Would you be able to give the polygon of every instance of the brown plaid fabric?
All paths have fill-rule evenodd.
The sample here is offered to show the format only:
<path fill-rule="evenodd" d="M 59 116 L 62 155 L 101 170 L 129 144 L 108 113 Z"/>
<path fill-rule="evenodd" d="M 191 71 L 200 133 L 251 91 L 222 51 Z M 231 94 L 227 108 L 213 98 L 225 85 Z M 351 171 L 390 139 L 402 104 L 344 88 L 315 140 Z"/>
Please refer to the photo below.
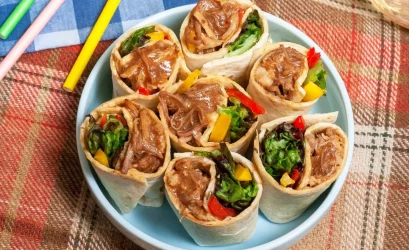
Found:
<path fill-rule="evenodd" d="M 332 59 L 344 80 L 352 102 L 356 125 L 353 162 L 343 190 L 329 212 L 311 233 L 291 248 L 298 249 L 409 249 L 409 222 L 409 187 L 407 183 L 409 170 L 409 115 L 409 31 L 384 19 L 367 0 L 257 0 L 257 4 L 263 9 L 293 24 L 312 38 Z M 91 196 L 83 177 L 76 150 L 75 135 L 75 119 L 81 92 L 92 67 L 111 42 L 101 42 L 75 91 L 71 94 L 60 89 L 82 46 L 75 46 L 43 51 L 24 55 L 0 84 L 0 166 L 0 249 L 140 249 L 110 224 Z"/>

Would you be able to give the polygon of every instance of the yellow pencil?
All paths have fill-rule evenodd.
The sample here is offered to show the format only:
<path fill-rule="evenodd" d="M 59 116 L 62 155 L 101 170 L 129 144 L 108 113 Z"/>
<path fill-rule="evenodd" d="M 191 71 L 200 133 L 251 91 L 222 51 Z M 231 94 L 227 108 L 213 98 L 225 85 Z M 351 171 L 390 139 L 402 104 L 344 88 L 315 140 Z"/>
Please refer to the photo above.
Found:
<path fill-rule="evenodd" d="M 107 0 L 107 2 L 91 32 L 84 45 L 63 86 L 63 89 L 69 92 L 73 91 L 77 83 L 90 59 L 104 32 L 113 16 L 121 0 Z"/>

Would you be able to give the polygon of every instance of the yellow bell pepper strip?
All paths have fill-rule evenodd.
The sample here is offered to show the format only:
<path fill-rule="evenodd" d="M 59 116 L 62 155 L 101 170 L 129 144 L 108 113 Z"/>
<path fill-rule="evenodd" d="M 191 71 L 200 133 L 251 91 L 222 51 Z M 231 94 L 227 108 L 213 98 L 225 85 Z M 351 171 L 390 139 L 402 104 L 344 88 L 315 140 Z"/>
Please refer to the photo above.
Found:
<path fill-rule="evenodd" d="M 312 101 L 317 99 L 324 95 L 324 91 L 317 85 L 314 83 L 310 81 L 303 86 L 303 87 L 306 92 L 306 94 L 302 100 L 304 102 Z"/>
<path fill-rule="evenodd" d="M 187 47 L 190 52 L 194 53 L 196 49 L 196 46 L 194 44 L 187 42 Z M 189 34 L 189 37 L 192 41 L 195 37 L 195 34 L 192 30 Z"/>
<path fill-rule="evenodd" d="M 160 31 L 156 31 L 158 32 L 152 32 L 147 34 L 146 36 L 149 36 L 151 41 L 164 40 L 165 36 L 165 33 Z"/>
<path fill-rule="evenodd" d="M 103 165 L 107 167 L 109 167 L 109 163 L 108 158 L 105 153 L 100 149 L 102 148 L 99 148 L 95 154 L 94 157 L 94 159 Z"/>
<path fill-rule="evenodd" d="M 209 141 L 214 142 L 220 142 L 224 139 L 226 135 L 229 130 L 231 121 L 231 117 L 229 115 L 225 114 L 221 114 L 217 120 L 214 127 L 209 139 Z"/>
<path fill-rule="evenodd" d="M 252 179 L 251 173 L 250 173 L 249 169 L 244 167 L 239 164 L 236 165 L 236 170 L 235 175 L 238 181 L 251 181 Z"/>
<path fill-rule="evenodd" d="M 283 174 L 280 180 L 280 184 L 285 187 L 288 187 L 286 186 L 291 185 L 295 183 L 296 182 L 292 179 L 291 178 L 287 172 Z"/>
<path fill-rule="evenodd" d="M 188 75 L 188 76 L 184 81 L 182 85 L 179 88 L 177 92 L 180 93 L 185 91 L 189 89 L 193 84 L 196 79 L 200 76 L 201 72 L 201 71 L 197 69 Z"/>

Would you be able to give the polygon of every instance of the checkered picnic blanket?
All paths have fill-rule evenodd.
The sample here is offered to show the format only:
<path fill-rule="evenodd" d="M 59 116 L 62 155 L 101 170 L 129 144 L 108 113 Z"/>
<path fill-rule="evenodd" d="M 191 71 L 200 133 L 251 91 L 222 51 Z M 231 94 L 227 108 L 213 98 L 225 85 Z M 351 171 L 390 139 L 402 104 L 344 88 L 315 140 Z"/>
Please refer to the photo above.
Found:
<path fill-rule="evenodd" d="M 79 44 L 84 43 L 107 0 L 66 0 L 59 10 L 26 51 L 31 52 L 46 49 Z M 165 10 L 179 6 L 197 2 L 194 0 L 122 0 L 118 8 L 101 40 L 110 40 L 118 37 L 146 17 Z M 50 0 L 36 0 L 29 10 L 6 40 L 0 40 L 0 56 L 6 55 L 35 19 Z M 20 0 L 0 0 L 0 25 L 5 21 Z"/>
<path fill-rule="evenodd" d="M 264 10 L 280 17 L 298 27 L 318 43 L 332 59 L 345 82 L 353 107 L 356 131 L 352 166 L 342 191 L 329 212 L 312 232 L 290 249 L 301 249 L 409 249 L 409 208 L 409 148 L 409 30 L 404 29 L 384 19 L 367 0 L 275 0 L 256 0 L 257 4 Z M 61 86 L 81 49 L 79 45 L 25 54 L 6 77 L 0 85 L 0 249 L 140 249 L 113 227 L 103 214 L 92 197 L 84 180 L 77 155 L 75 137 L 75 119 L 81 92 L 90 70 L 112 41 L 106 41 L 100 43 L 74 93 L 63 92 Z"/>

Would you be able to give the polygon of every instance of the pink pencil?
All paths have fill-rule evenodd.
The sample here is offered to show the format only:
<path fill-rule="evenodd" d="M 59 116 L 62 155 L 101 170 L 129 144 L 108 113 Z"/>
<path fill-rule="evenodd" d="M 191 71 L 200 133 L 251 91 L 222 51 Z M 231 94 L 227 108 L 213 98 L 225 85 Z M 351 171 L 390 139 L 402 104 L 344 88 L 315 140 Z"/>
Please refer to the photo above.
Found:
<path fill-rule="evenodd" d="M 12 67 L 19 58 L 33 41 L 35 38 L 41 31 L 49 21 L 64 2 L 66 0 L 51 0 L 49 3 L 31 25 L 0 64 L 0 82 Z"/>

